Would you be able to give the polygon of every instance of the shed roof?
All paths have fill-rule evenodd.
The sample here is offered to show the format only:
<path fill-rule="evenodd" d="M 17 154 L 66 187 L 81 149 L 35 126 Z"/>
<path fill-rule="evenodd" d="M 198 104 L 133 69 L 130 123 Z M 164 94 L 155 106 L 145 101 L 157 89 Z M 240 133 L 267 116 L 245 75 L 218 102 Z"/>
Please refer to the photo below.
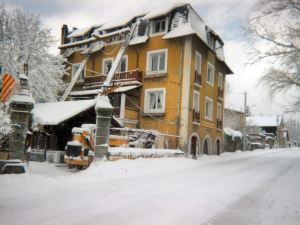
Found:
<path fill-rule="evenodd" d="M 256 117 L 248 117 L 246 118 L 246 122 L 248 126 L 268 127 L 276 127 L 280 124 L 282 116 L 258 116 Z"/>

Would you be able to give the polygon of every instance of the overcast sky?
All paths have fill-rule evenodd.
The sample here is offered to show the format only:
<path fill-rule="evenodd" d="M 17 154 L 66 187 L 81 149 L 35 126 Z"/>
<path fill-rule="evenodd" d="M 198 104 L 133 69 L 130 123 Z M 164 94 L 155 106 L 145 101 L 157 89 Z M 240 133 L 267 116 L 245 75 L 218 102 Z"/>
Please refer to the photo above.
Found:
<path fill-rule="evenodd" d="M 253 114 L 258 115 L 271 115 L 282 114 L 284 110 L 284 105 L 288 102 L 282 97 L 272 101 L 268 97 L 264 87 L 258 86 L 260 76 L 265 67 L 264 65 L 247 65 L 248 57 L 246 53 L 248 43 L 243 30 L 243 26 L 247 17 L 250 12 L 255 1 L 253 0 L 191 0 L 189 1 L 198 13 L 205 21 L 212 28 L 221 36 L 225 43 L 225 54 L 227 63 L 231 67 L 235 74 L 226 77 L 232 92 L 226 100 L 226 106 L 235 109 L 241 110 L 243 106 L 243 97 L 240 93 L 247 91 L 248 95 L 248 104 Z M 39 14 L 45 25 L 51 28 L 54 36 L 59 40 L 60 36 L 60 30 L 63 24 L 67 24 L 70 28 L 75 27 L 79 28 L 108 21 L 136 15 L 142 12 L 146 12 L 153 8 L 164 7 L 179 0 L 162 0 L 158 1 L 150 0 L 123 0 L 119 1 L 113 0 L 19 0 L 0 0 L 6 4 L 13 4 L 18 5 L 33 13 Z"/>

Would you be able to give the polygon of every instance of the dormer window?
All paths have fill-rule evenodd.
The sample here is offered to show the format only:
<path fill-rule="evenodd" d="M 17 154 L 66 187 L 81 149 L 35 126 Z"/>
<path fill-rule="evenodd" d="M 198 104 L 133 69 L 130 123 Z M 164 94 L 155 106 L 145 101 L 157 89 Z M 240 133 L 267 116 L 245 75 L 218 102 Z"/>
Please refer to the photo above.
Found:
<path fill-rule="evenodd" d="M 166 32 L 167 22 L 166 18 L 161 19 L 152 21 L 151 34 L 156 35 L 154 34 L 158 34 L 165 33 Z"/>

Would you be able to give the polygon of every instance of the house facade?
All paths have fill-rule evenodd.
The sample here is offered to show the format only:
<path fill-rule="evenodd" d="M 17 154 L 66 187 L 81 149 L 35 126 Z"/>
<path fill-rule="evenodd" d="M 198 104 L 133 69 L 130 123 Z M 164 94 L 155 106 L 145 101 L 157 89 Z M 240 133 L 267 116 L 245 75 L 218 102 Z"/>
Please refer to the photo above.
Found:
<path fill-rule="evenodd" d="M 70 76 L 65 78 L 69 81 L 78 69 L 81 62 L 87 57 L 87 61 L 73 89 L 69 94 L 68 100 L 79 100 L 94 98 L 98 93 L 106 77 L 130 28 L 137 22 L 137 26 L 121 60 L 110 87 L 112 91 L 109 96 L 114 109 L 113 117 L 121 127 L 125 127 L 156 130 L 162 133 L 168 140 L 167 148 L 180 148 L 193 155 L 203 154 L 218 154 L 222 152 L 223 136 L 224 84 L 226 74 L 233 74 L 224 59 L 222 39 L 210 28 L 204 22 L 189 3 L 175 6 L 159 11 L 154 11 L 119 22 L 113 22 L 70 31 L 66 25 L 63 26 L 60 46 L 61 54 L 68 60 Z"/>

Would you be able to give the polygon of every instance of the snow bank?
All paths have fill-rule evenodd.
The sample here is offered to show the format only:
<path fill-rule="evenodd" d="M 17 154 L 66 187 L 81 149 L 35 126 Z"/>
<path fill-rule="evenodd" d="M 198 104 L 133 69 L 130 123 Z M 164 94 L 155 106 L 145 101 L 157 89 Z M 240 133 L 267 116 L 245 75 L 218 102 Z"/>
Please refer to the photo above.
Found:
<path fill-rule="evenodd" d="M 161 157 L 180 156 L 184 156 L 184 152 L 180 150 L 170 149 L 152 149 L 132 148 L 127 148 L 118 147 L 114 148 L 109 148 L 109 151 L 110 155 L 114 156 L 118 155 L 119 156 L 124 156 L 143 157 Z"/>

